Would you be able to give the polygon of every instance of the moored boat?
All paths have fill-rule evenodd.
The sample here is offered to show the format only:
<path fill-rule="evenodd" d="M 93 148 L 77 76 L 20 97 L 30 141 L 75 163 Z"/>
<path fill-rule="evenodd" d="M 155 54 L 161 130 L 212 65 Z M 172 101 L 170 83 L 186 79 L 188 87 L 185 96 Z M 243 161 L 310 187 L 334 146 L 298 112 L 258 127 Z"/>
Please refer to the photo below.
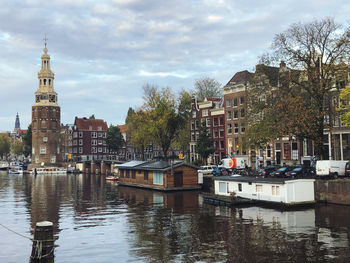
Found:
<path fill-rule="evenodd" d="M 14 166 L 10 168 L 8 172 L 10 174 L 23 174 L 23 167 L 18 166 Z"/>
<path fill-rule="evenodd" d="M 41 167 L 39 168 L 34 168 L 30 173 L 33 175 L 47 174 L 58 175 L 66 175 L 68 170 L 62 167 Z"/>
<path fill-rule="evenodd" d="M 114 176 L 106 176 L 106 180 L 109 181 L 118 181 L 118 177 Z"/>

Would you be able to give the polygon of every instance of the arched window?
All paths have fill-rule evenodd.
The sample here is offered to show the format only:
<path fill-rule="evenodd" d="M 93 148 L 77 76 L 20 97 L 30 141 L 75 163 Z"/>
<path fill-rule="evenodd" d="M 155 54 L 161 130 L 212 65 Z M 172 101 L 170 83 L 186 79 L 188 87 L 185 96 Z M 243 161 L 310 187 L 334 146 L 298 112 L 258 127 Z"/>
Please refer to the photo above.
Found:
<path fill-rule="evenodd" d="M 44 79 L 44 85 L 46 85 L 46 81 L 48 80 Z"/>
<path fill-rule="evenodd" d="M 51 79 L 49 79 L 49 85 L 51 85 Z"/>

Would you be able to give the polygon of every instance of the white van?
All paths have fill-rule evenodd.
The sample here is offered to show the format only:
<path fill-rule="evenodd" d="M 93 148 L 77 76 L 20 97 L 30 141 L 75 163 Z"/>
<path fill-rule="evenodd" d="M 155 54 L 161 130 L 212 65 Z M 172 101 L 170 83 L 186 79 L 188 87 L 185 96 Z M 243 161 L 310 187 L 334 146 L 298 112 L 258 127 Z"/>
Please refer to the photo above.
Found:
<path fill-rule="evenodd" d="M 323 177 L 324 176 L 332 176 L 336 178 L 336 177 L 341 176 L 345 176 L 345 166 L 348 161 L 328 160 L 318 160 L 316 163 L 316 175 L 319 176 Z"/>

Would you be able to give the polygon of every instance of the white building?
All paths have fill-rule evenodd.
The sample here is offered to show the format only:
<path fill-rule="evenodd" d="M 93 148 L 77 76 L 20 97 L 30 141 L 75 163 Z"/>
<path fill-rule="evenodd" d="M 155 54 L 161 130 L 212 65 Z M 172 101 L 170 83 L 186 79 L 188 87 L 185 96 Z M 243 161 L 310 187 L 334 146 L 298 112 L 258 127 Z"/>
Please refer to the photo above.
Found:
<path fill-rule="evenodd" d="M 269 178 L 236 177 L 226 176 L 224 177 L 219 177 L 214 179 L 214 187 L 216 195 L 232 196 L 233 195 L 239 197 L 268 202 L 290 205 L 313 203 L 315 202 L 314 193 L 314 179 L 299 179 Z"/>

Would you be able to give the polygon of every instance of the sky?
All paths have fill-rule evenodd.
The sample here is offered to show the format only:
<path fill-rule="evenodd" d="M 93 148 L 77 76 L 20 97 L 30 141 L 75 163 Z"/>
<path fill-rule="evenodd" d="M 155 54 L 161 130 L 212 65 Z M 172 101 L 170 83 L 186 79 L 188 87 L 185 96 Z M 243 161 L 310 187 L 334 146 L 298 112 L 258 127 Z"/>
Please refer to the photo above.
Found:
<path fill-rule="evenodd" d="M 176 95 L 182 90 L 192 90 L 196 80 L 205 77 L 213 78 L 224 86 L 236 72 L 247 70 L 253 72 L 258 61 L 258 57 L 268 50 L 275 35 L 286 30 L 291 24 L 300 22 L 304 23 L 329 16 L 334 17 L 336 22 L 345 25 L 349 22 L 350 0 L 253 0 L 165 0 L 0 0 L 0 131 L 13 131 L 16 113 L 20 116 L 21 128 L 25 130 L 31 121 L 31 108 L 34 103 L 34 94 L 38 87 L 37 73 L 39 72 L 44 45 L 44 34 L 47 34 L 47 44 L 48 52 L 51 57 L 51 68 L 55 75 L 54 88 L 58 95 L 58 102 L 61 108 L 61 123 L 72 124 L 75 117 L 88 117 L 94 114 L 96 118 L 103 119 L 110 125 L 124 124 L 128 107 L 137 108 L 143 104 L 143 86 L 149 84 L 161 87 L 170 87 Z"/>

